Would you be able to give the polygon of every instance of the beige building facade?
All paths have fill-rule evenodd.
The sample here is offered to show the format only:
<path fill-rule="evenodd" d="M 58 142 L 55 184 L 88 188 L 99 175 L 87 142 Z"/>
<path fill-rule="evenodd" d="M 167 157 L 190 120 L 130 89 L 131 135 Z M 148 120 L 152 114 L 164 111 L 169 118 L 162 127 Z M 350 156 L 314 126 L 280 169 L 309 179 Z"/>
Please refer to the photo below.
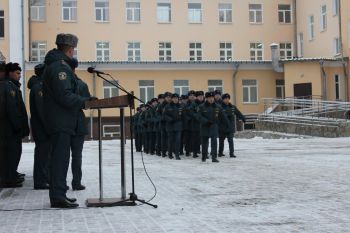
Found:
<path fill-rule="evenodd" d="M 91 66 L 110 74 L 122 85 L 146 101 L 166 91 L 177 92 L 184 95 L 188 90 L 208 90 L 219 89 L 230 94 L 234 103 L 246 114 L 258 114 L 264 111 L 264 98 L 280 98 L 306 95 L 331 100 L 349 100 L 349 83 L 348 79 L 350 44 L 350 0 L 246 0 L 112 0 L 30 0 L 18 11 L 29 16 L 23 23 L 25 72 L 25 83 L 33 73 L 33 67 L 44 60 L 45 54 L 55 46 L 55 37 L 57 33 L 73 33 L 80 37 L 76 55 L 80 63 L 77 74 L 90 85 L 90 92 L 101 99 L 123 94 L 85 70 Z M 4 10 L 4 37 L 0 39 L 0 50 L 9 61 L 10 53 L 9 24 L 13 10 L 9 9 L 9 0 L 0 0 L 0 13 Z M 118 116 L 117 111 L 107 110 L 103 113 L 107 118 Z M 277 44 L 277 52 L 269 48 L 271 44 Z M 94 112 L 87 115 L 96 116 Z"/>

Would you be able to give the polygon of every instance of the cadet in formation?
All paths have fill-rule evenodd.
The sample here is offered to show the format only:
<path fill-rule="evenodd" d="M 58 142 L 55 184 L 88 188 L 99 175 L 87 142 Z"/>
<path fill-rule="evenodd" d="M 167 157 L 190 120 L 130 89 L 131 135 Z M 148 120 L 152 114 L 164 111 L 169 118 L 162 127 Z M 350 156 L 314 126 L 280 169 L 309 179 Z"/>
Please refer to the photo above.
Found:
<path fill-rule="evenodd" d="M 6 102 L 5 81 L 5 72 L 6 74 L 5 65 L 7 65 L 3 62 L 0 62 L 0 188 L 4 186 L 5 170 L 6 166 L 5 165 L 5 154 L 6 136 L 5 127 L 7 122 L 6 121 L 6 110 L 5 106 Z"/>

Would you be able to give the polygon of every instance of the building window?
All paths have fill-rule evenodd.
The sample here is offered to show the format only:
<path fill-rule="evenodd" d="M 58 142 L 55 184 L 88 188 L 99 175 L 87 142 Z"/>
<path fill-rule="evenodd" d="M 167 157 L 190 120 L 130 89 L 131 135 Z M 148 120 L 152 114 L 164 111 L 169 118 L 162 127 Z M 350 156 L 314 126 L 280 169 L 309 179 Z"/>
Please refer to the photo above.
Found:
<path fill-rule="evenodd" d="M 141 18 L 141 13 L 140 2 L 135 2 L 129 1 L 131 2 L 126 2 L 127 20 L 127 22 L 140 22 Z"/>
<path fill-rule="evenodd" d="M 279 44 L 280 54 L 280 59 L 292 59 L 293 57 L 293 52 L 292 43 L 281 43 Z"/>
<path fill-rule="evenodd" d="M 63 16 L 62 15 L 63 21 L 76 21 L 77 19 L 77 1 L 75 0 L 63 0 L 62 12 Z"/>
<path fill-rule="evenodd" d="M 30 3 L 30 16 L 32 21 L 45 21 L 46 19 L 46 5 L 45 0 L 31 0 Z"/>
<path fill-rule="evenodd" d="M 258 103 L 258 89 L 257 80 L 244 80 L 242 81 L 243 87 L 243 102 L 246 103 Z"/>
<path fill-rule="evenodd" d="M 341 45 L 339 37 L 337 37 L 336 39 L 335 37 L 333 44 L 334 42 L 334 51 L 335 55 L 340 54 L 341 52 Z"/>
<path fill-rule="evenodd" d="M 202 23 L 202 4 L 200 3 L 188 3 L 188 17 L 189 23 Z"/>
<path fill-rule="evenodd" d="M 336 100 L 339 100 L 340 98 L 340 79 L 338 74 L 335 74 L 335 92 Z"/>
<path fill-rule="evenodd" d="M 190 61 L 201 61 L 202 59 L 202 43 L 195 42 L 197 43 L 190 43 L 189 45 L 189 49 Z"/>
<path fill-rule="evenodd" d="M 108 42 L 96 42 L 96 60 L 99 61 L 109 61 L 110 59 L 110 43 Z"/>
<path fill-rule="evenodd" d="M 250 23 L 259 24 L 263 22 L 263 15 L 262 4 L 249 4 L 249 21 Z"/>
<path fill-rule="evenodd" d="M 312 14 L 310 17 L 309 15 L 309 19 L 308 21 L 309 25 L 308 30 L 309 28 L 308 32 L 309 30 L 309 40 L 314 40 L 315 36 L 314 31 L 314 17 Z"/>
<path fill-rule="evenodd" d="M 326 30 L 327 26 L 327 7 L 326 5 L 322 5 L 321 8 L 321 31 L 322 31 Z"/>
<path fill-rule="evenodd" d="M 279 23 L 291 23 L 292 21 L 292 12 L 291 5 L 280 4 L 282 5 L 278 5 L 278 9 Z"/>
<path fill-rule="evenodd" d="M 128 42 L 128 61 L 141 61 L 141 47 L 140 42 Z"/>
<path fill-rule="evenodd" d="M 339 0 L 333 0 L 333 15 L 336 16 L 339 14 L 339 8 L 340 4 Z"/>
<path fill-rule="evenodd" d="M 109 137 L 113 138 L 116 137 L 120 137 L 120 125 L 103 125 L 103 137 Z"/>
<path fill-rule="evenodd" d="M 232 59 L 233 50 L 232 47 L 232 43 L 228 42 L 223 42 L 221 43 L 220 44 L 220 61 L 231 61 Z"/>
<path fill-rule="evenodd" d="M 171 55 L 172 57 L 172 52 L 171 43 L 169 42 L 160 42 L 159 45 L 159 60 L 162 61 L 170 61 L 172 60 Z"/>
<path fill-rule="evenodd" d="M 171 3 L 161 2 L 160 1 L 157 5 L 157 14 L 158 22 L 161 23 L 170 23 L 171 21 Z"/>
<path fill-rule="evenodd" d="M 105 22 L 109 21 L 109 0 L 96 0 L 95 3 L 95 7 L 96 21 L 101 22 Z"/>
<path fill-rule="evenodd" d="M 31 61 L 36 62 L 43 62 L 45 58 L 46 52 L 46 42 L 40 41 L 34 41 L 33 43 L 32 41 L 31 54 Z"/>
<path fill-rule="evenodd" d="M 211 91 L 220 90 L 222 94 L 223 92 L 223 81 L 221 80 L 208 80 L 208 91 Z"/>
<path fill-rule="evenodd" d="M 5 34 L 5 24 L 4 11 L 2 10 L 0 10 L 0 38 L 4 38 Z"/>
<path fill-rule="evenodd" d="M 276 80 L 276 96 L 277 98 L 281 98 L 284 99 L 285 97 L 285 81 L 283 80 Z"/>
<path fill-rule="evenodd" d="M 110 80 L 112 81 L 106 82 L 108 81 L 103 81 L 104 98 L 109 98 L 119 96 L 119 92 L 118 88 L 112 85 L 111 83 L 116 84 L 114 85 L 118 85 L 118 81 Z"/>
<path fill-rule="evenodd" d="M 174 80 L 174 92 L 181 96 L 182 95 L 187 95 L 189 91 L 189 81 L 187 80 Z"/>
<path fill-rule="evenodd" d="M 231 23 L 232 21 L 232 4 L 230 3 L 220 3 L 219 6 L 219 22 L 222 23 Z"/>
<path fill-rule="evenodd" d="M 261 43 L 250 43 L 250 59 L 253 61 L 258 61 L 263 60 L 263 49 L 264 51 L 263 44 Z"/>
<path fill-rule="evenodd" d="M 299 44 L 299 52 L 298 50 L 299 54 L 298 54 L 299 56 L 300 57 L 304 57 L 304 35 L 303 33 L 299 33 L 299 38 L 298 36 Z"/>
<path fill-rule="evenodd" d="M 154 98 L 154 80 L 139 80 L 140 93 L 140 97 L 143 102 L 146 102 Z"/>

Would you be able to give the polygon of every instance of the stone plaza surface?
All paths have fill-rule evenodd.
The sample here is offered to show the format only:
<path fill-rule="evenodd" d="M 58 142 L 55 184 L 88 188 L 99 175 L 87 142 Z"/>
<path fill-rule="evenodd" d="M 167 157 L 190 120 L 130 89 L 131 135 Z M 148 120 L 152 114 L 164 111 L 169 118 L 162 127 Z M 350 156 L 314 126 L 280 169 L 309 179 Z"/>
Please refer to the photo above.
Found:
<path fill-rule="evenodd" d="M 78 192 L 68 191 L 68 196 L 77 198 L 81 208 L 74 210 L 49 210 L 48 191 L 36 191 L 32 189 L 33 144 L 24 144 L 23 155 L 19 171 L 28 174 L 24 187 L 17 189 L 5 189 L 0 192 L 0 209 L 14 211 L 0 211 L 0 231 L 5 233 L 18 232 L 140 232 L 156 233 L 161 232 L 283 232 L 350 232 L 350 138 L 327 139 L 323 138 L 297 139 L 284 139 L 274 140 L 256 138 L 235 140 L 237 159 L 220 158 L 220 163 L 214 164 L 210 162 L 202 163 L 197 159 L 183 157 L 181 161 L 170 160 L 156 156 L 143 155 L 149 173 L 157 187 L 158 193 L 152 202 L 159 205 L 158 209 L 143 205 L 135 207 L 85 208 L 85 199 L 98 196 L 98 142 L 86 142 L 83 157 L 83 184 L 87 185 L 87 190 Z M 104 197 L 120 197 L 120 161 L 118 141 L 104 141 Z M 140 198 L 148 199 L 153 196 L 154 191 L 143 170 L 140 153 L 135 153 L 136 191 Z M 127 191 L 131 191 L 130 176 L 130 144 L 126 144 L 127 158 Z M 71 172 L 69 171 L 68 184 L 71 180 Z"/>

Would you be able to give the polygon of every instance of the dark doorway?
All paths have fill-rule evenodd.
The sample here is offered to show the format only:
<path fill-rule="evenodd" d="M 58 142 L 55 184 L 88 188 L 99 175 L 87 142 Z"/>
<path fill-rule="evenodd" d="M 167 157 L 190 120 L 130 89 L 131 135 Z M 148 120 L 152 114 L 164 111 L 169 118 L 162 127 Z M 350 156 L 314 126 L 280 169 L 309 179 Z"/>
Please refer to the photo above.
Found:
<path fill-rule="evenodd" d="M 298 84 L 294 84 L 294 97 L 299 98 L 312 98 L 312 83 L 302 83 Z"/>

